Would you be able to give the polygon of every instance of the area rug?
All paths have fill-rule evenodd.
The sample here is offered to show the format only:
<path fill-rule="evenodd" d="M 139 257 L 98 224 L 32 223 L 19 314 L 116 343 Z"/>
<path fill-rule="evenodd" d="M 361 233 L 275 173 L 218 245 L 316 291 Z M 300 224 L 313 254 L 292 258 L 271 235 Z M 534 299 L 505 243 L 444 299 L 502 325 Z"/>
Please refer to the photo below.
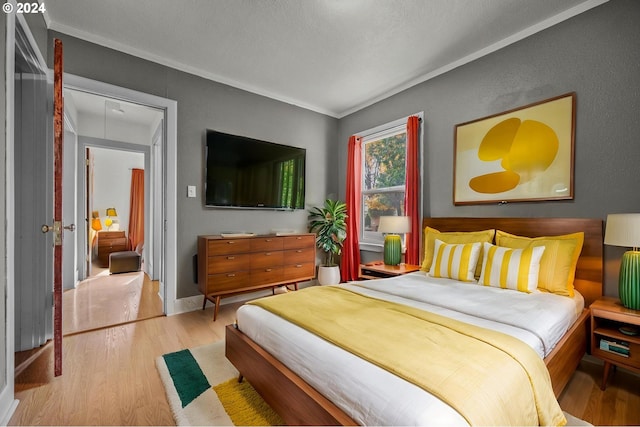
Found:
<path fill-rule="evenodd" d="M 166 354 L 156 359 L 156 365 L 164 384 L 167 397 L 177 425 L 184 426 L 199 426 L 210 425 L 223 426 L 284 425 L 284 421 L 268 406 L 246 380 L 241 383 L 237 382 L 238 372 L 224 355 L 224 341 L 219 341 L 214 343 L 192 349 L 186 349 L 178 352 Z M 592 425 L 565 412 L 568 426 L 590 426 Z"/>
<path fill-rule="evenodd" d="M 167 354 L 156 359 L 156 365 L 165 387 L 166 394 L 177 425 L 184 426 L 209 425 L 242 425 L 246 426 L 259 425 L 284 425 L 283 421 L 264 401 L 246 380 L 238 384 L 238 372 L 224 355 L 224 341 L 219 341 L 208 345 Z"/>

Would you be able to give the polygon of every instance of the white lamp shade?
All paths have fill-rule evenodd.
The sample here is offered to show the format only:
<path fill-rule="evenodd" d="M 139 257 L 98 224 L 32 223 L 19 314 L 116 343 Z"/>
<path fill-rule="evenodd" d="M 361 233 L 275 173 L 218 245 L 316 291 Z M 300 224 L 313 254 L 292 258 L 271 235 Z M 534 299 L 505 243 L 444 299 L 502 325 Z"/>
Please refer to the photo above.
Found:
<path fill-rule="evenodd" d="M 411 230 L 410 217 L 406 216 L 381 216 L 379 223 L 378 232 L 385 233 L 401 234 L 410 232 Z"/>
<path fill-rule="evenodd" d="M 604 243 L 608 245 L 627 247 L 640 247 L 640 214 L 636 213 L 632 213 L 630 214 L 609 214 L 607 217 Z"/>

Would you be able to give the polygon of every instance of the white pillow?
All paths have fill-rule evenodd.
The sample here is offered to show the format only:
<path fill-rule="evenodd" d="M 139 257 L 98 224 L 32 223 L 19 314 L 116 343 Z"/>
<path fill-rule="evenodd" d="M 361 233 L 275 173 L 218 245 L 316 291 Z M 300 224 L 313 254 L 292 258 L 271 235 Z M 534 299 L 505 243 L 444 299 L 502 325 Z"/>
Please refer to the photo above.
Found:
<path fill-rule="evenodd" d="M 433 261 L 428 274 L 433 277 L 448 278 L 462 281 L 475 282 L 474 274 L 476 269 L 476 265 L 480 254 L 481 246 L 481 242 L 461 244 L 448 244 L 436 239 L 434 244 Z"/>
<path fill-rule="evenodd" d="M 497 246 L 484 242 L 483 264 L 480 278 L 478 282 L 481 285 L 516 290 L 523 292 L 530 293 L 537 290 L 540 261 L 545 248 L 544 246 L 528 247 L 524 249 L 514 249 Z"/>

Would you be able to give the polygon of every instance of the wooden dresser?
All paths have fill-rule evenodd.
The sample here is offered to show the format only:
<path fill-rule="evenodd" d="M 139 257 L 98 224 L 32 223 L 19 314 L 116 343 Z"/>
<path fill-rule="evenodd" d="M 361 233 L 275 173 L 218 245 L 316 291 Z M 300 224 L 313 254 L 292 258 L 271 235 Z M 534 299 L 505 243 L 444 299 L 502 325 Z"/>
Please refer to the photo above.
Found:
<path fill-rule="evenodd" d="M 100 231 L 97 235 L 97 244 L 98 262 L 101 267 L 109 267 L 109 255 L 113 252 L 127 251 L 128 247 L 125 231 Z"/>
<path fill-rule="evenodd" d="M 216 320 L 221 298 L 242 293 L 291 284 L 297 289 L 297 283 L 315 278 L 315 234 L 298 234 L 284 236 L 267 235 L 233 238 L 226 238 L 216 235 L 198 237 L 198 281 L 199 289 L 204 295 L 203 310 L 208 299 L 215 304 L 213 321 Z"/>

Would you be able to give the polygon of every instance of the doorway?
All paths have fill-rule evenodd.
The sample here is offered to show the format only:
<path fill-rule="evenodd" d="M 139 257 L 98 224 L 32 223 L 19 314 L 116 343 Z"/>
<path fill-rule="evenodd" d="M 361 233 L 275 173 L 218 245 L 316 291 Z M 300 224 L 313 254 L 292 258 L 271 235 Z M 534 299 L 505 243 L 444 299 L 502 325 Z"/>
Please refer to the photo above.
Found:
<path fill-rule="evenodd" d="M 77 203 L 72 207 L 85 222 L 78 234 L 78 281 L 66 282 L 63 297 L 63 333 L 67 335 L 164 315 L 159 276 L 162 264 L 153 262 L 151 256 L 154 252 L 154 226 L 153 207 L 160 205 L 155 199 L 162 199 L 162 193 L 153 193 L 151 178 L 156 174 L 157 160 L 153 163 L 152 147 L 154 142 L 161 145 L 163 140 L 154 138 L 164 121 L 164 111 L 114 98 L 73 89 L 65 89 L 65 112 L 78 131 L 76 150 L 77 156 L 77 187 Z M 134 255 L 135 262 L 124 270 L 111 265 L 110 258 L 111 253 L 121 256 Z M 133 190 L 132 179 L 135 174 L 144 174 L 144 189 Z M 144 218 L 142 230 L 129 220 L 139 215 Z M 143 209 L 133 211 L 137 202 Z M 132 192 L 136 195 L 136 203 L 131 196 Z"/>

